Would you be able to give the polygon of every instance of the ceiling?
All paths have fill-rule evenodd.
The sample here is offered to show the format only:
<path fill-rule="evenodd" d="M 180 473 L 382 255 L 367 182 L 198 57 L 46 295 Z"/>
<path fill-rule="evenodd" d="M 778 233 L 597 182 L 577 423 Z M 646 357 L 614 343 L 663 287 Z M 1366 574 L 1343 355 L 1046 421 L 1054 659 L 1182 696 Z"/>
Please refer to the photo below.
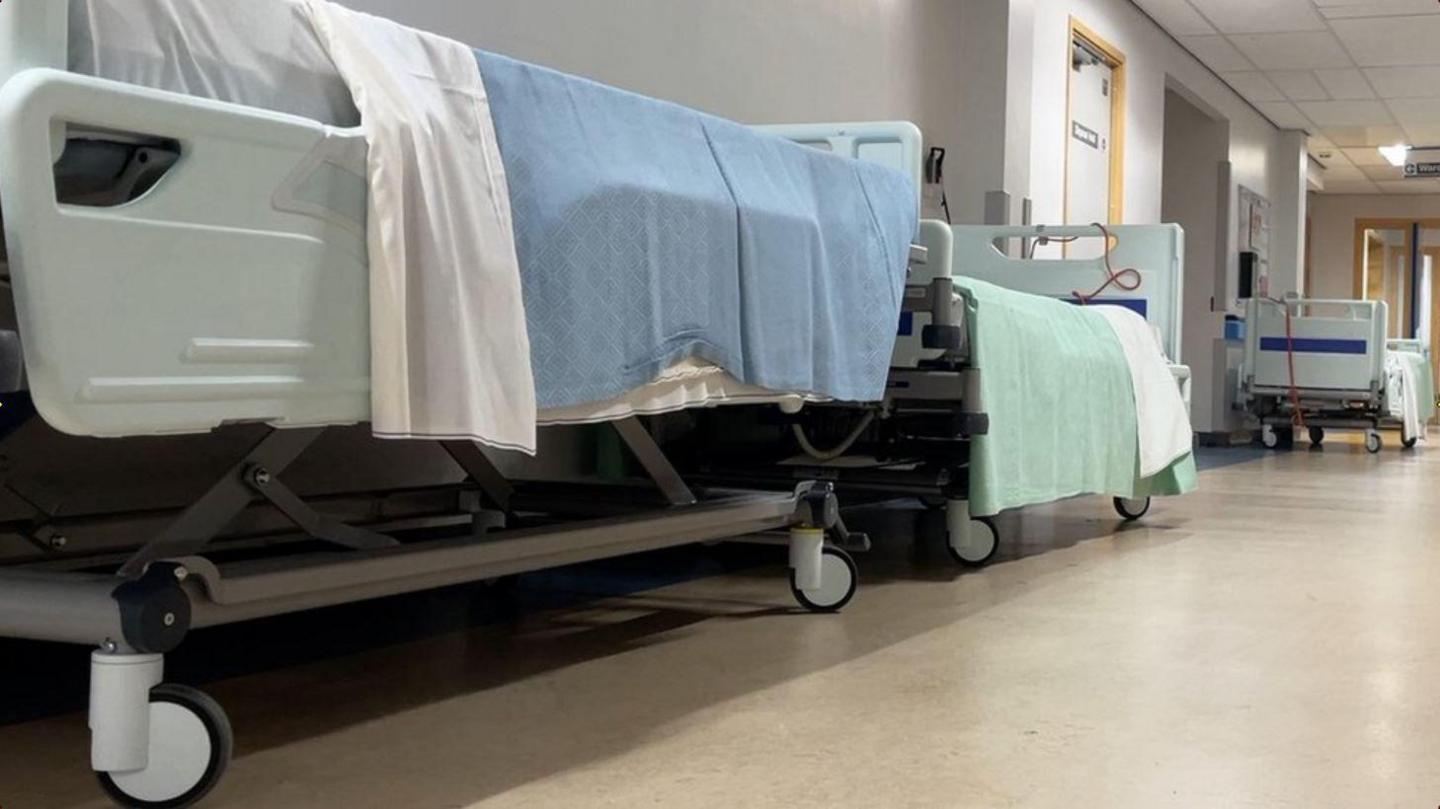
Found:
<path fill-rule="evenodd" d="M 1440 193 L 1440 180 L 1403 180 L 1401 169 L 1389 165 L 1375 148 L 1384 145 L 1440 146 L 1440 3 L 1435 0 L 1134 0 L 1144 10 L 1278 126 L 1309 131 L 1311 154 L 1326 166 L 1325 191 L 1336 193 Z"/>

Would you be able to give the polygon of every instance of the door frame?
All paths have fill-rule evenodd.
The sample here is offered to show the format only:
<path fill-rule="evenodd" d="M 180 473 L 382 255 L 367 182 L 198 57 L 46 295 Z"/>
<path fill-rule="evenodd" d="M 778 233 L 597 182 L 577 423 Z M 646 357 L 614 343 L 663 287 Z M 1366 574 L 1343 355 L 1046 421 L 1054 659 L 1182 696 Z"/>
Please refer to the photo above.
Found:
<path fill-rule="evenodd" d="M 1127 83 L 1125 54 L 1073 15 L 1069 19 L 1066 58 L 1066 110 L 1064 126 L 1064 149 L 1065 161 L 1062 203 L 1063 221 L 1069 223 L 1070 163 L 1069 159 L 1072 119 L 1073 70 L 1071 66 L 1071 53 L 1077 40 L 1100 56 L 1111 69 L 1111 119 L 1108 224 L 1122 224 L 1124 208 L 1124 162 L 1126 91 Z"/>
<path fill-rule="evenodd" d="M 1420 229 L 1440 229 L 1440 218 L 1430 217 L 1391 217 L 1387 218 L 1355 218 L 1353 236 L 1352 291 L 1354 300 L 1365 300 L 1363 267 L 1366 235 L 1367 230 L 1401 230 L 1404 234 L 1406 255 L 1413 257 L 1417 255 L 1417 246 L 1414 242 L 1413 227 L 1418 225 Z M 1431 314 L 1431 355 L 1433 361 L 1440 361 L 1440 294 L 1436 294 L 1440 289 L 1432 289 L 1432 299 L 1429 303 Z M 1417 290 L 1410 290 L 1409 295 L 1415 295 Z"/>

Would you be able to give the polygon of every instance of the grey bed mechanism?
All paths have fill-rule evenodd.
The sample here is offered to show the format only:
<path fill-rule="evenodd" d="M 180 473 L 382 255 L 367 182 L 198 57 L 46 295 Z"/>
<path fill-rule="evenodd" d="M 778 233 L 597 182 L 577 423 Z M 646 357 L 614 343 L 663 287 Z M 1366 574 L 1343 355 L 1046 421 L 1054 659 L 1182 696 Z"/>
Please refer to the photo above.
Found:
<path fill-rule="evenodd" d="M 976 365 L 971 300 L 960 288 L 973 279 L 1045 297 L 1071 299 L 1074 290 L 1093 283 L 1100 260 L 1093 258 L 1035 258 L 1032 246 L 1096 236 L 1094 227 L 954 226 L 928 219 L 922 222 L 884 402 L 876 403 L 827 402 L 792 414 L 771 414 L 759 421 L 720 411 L 704 413 L 704 429 L 696 430 L 683 466 L 698 479 L 720 483 L 763 480 L 776 484 L 817 479 L 835 484 L 848 506 L 900 497 L 916 497 L 928 508 L 919 526 L 921 537 L 942 540 L 953 560 L 966 567 L 984 566 L 994 558 L 1001 540 L 994 520 L 973 515 L 969 505 L 972 439 L 990 431 L 990 416 L 980 394 L 980 370 Z M 1111 256 L 1116 266 L 1140 267 L 1145 281 L 1139 290 L 1109 292 L 1102 302 L 1139 311 L 1158 330 L 1168 357 L 1179 358 L 1181 318 L 1180 273 L 1183 244 L 1178 227 L 1132 225 L 1109 228 L 1117 243 Z M 1112 502 L 1119 517 L 1130 523 L 1146 516 L 1152 499 L 1116 497 Z M 1173 363 L 1170 368 L 1188 408 L 1190 383 L 1189 367 Z M 1023 258 L 1015 258 L 999 248 L 1019 242 Z"/>
<path fill-rule="evenodd" d="M 189 502 L 164 509 L 69 509 L 67 496 L 35 497 L 20 483 L 28 458 L 14 455 L 0 473 L 0 637 L 91 646 L 91 761 L 108 796 L 123 806 L 188 806 L 201 799 L 221 777 L 233 748 L 225 713 L 202 693 L 163 683 L 164 657 L 197 629 L 678 545 L 736 538 L 788 545 L 792 594 L 807 610 L 836 611 L 854 596 L 858 577 L 846 549 L 865 549 L 866 537 L 845 531 L 832 485 L 803 479 L 777 489 L 692 487 L 637 417 L 608 422 L 645 474 L 621 483 L 516 483 L 472 442 L 445 442 L 446 483 L 399 491 L 311 495 L 291 474 L 307 452 L 369 420 L 363 137 L 301 118 L 66 72 L 66 3 L 20 0 L 0 6 L 0 199 L 4 209 L 6 300 L 0 324 L 0 385 L 9 393 L 0 412 L 7 455 L 41 431 L 63 446 L 152 446 L 145 442 L 227 441 L 220 473 Z M 918 169 L 919 133 L 909 126 L 879 147 Z M 841 128 L 826 136 L 836 148 L 873 149 Z M 273 339 L 297 332 L 315 340 Z"/>

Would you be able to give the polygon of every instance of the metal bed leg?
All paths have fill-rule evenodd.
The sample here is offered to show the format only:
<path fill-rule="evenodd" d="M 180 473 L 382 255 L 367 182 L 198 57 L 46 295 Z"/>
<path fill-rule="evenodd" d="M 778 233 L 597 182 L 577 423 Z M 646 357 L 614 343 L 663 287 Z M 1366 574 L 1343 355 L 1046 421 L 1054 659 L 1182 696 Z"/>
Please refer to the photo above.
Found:
<path fill-rule="evenodd" d="M 478 446 L 469 441 L 448 441 L 441 444 L 454 461 L 500 510 L 509 513 L 511 506 L 511 499 L 514 493 L 514 487 L 494 465 Z"/>
<path fill-rule="evenodd" d="M 162 559 L 194 555 L 204 549 L 221 530 L 253 501 L 256 491 L 252 486 L 251 475 L 254 470 L 263 470 L 272 477 L 285 469 L 323 434 L 325 427 L 290 430 L 274 430 L 266 435 L 203 496 L 188 508 L 158 536 L 141 548 L 119 571 L 121 578 L 139 576 L 149 564 Z"/>
<path fill-rule="evenodd" d="M 653 438 L 634 416 L 613 423 L 619 435 L 670 503 L 676 506 L 692 505 L 699 501 L 685 483 L 680 474 L 670 462 Z"/>

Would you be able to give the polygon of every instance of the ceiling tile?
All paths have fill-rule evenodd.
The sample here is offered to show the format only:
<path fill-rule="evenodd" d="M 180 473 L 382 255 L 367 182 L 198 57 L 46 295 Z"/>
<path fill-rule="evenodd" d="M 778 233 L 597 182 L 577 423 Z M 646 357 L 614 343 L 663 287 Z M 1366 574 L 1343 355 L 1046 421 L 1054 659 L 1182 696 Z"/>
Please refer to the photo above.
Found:
<path fill-rule="evenodd" d="M 1254 66 L 1223 36 L 1214 35 L 1210 36 L 1179 36 L 1177 41 L 1214 71 L 1242 71 L 1253 70 Z"/>
<path fill-rule="evenodd" d="M 1224 34 L 1312 31 L 1322 31 L 1326 29 L 1326 22 L 1316 11 L 1310 0 L 1224 0 L 1195 0 L 1195 4 L 1205 16 Z"/>
<path fill-rule="evenodd" d="M 1338 181 L 1365 180 L 1367 176 L 1363 170 L 1347 163 L 1327 166 L 1324 175 L 1326 183 Z"/>
<path fill-rule="evenodd" d="M 1410 67 L 1389 67 L 1367 68 L 1363 71 L 1381 98 L 1440 97 L 1440 66 L 1412 66 Z"/>
<path fill-rule="evenodd" d="M 1404 172 L 1402 167 L 1397 167 L 1387 164 L 1383 165 L 1362 167 L 1361 170 L 1367 178 L 1376 181 L 1396 181 L 1404 179 Z"/>
<path fill-rule="evenodd" d="M 1313 127 L 1312 123 L 1297 109 L 1295 105 L 1285 101 L 1269 101 L 1267 102 L 1258 102 L 1254 105 L 1273 123 L 1278 127 L 1284 129 L 1301 129 L 1308 130 Z"/>
<path fill-rule="evenodd" d="M 1295 105 L 1312 121 L 1322 127 L 1368 126 L 1387 123 L 1392 120 L 1383 102 L 1373 101 L 1313 101 L 1299 102 Z"/>
<path fill-rule="evenodd" d="M 1180 36 L 1214 34 L 1215 30 L 1187 0 L 1136 0 L 1137 4 L 1158 23 L 1173 35 Z"/>
<path fill-rule="evenodd" d="M 1254 71 L 1228 71 L 1220 74 L 1222 78 L 1244 97 L 1252 102 L 1277 101 L 1285 100 L 1284 94 L 1261 73 Z"/>
<path fill-rule="evenodd" d="M 1340 147 L 1377 147 L 1383 145 L 1391 145 L 1404 142 L 1406 138 L 1404 131 L 1398 126 L 1392 125 L 1382 126 L 1355 126 L 1323 127 L 1320 133 Z M 1355 160 L 1354 156 L 1349 154 L 1349 148 L 1346 155 Z"/>
<path fill-rule="evenodd" d="M 1322 16 L 1331 19 L 1429 14 L 1440 14 L 1440 6 L 1428 0 L 1315 0 Z"/>
<path fill-rule="evenodd" d="M 1355 168 L 1340 149 L 1334 147 L 1322 149 L 1309 149 L 1309 155 L 1328 169 L 1333 168 Z"/>
<path fill-rule="evenodd" d="M 1376 183 L 1382 192 L 1394 194 L 1428 194 L 1440 192 L 1440 185 L 1431 180 L 1400 180 L 1398 181 L 1389 181 Z"/>
<path fill-rule="evenodd" d="M 1367 180 L 1361 181 L 1326 181 L 1323 193 L 1332 194 L 1374 194 L 1379 193 L 1378 187 L 1373 183 Z"/>
<path fill-rule="evenodd" d="M 1387 66 L 1440 65 L 1440 48 L 1435 47 L 1440 38 L 1440 15 L 1391 17 L 1337 20 L 1332 23 L 1333 29 L 1358 64 L 1365 67 Z"/>
<path fill-rule="evenodd" d="M 1440 124 L 1411 124 L 1404 126 L 1407 143 L 1416 146 L 1440 146 Z"/>
<path fill-rule="evenodd" d="M 1298 70 L 1352 67 L 1353 63 L 1334 36 L 1325 31 L 1316 32 L 1261 34 L 1242 34 L 1229 37 L 1237 49 L 1259 68 L 1266 70 Z"/>
<path fill-rule="evenodd" d="M 1330 97 L 1311 71 L 1278 71 L 1267 74 L 1272 83 L 1282 91 L 1287 98 L 1294 101 L 1328 100 Z"/>
<path fill-rule="evenodd" d="M 1405 99 L 1395 99 L 1385 102 L 1394 114 L 1395 120 L 1403 126 L 1417 124 L 1440 124 L 1440 98 L 1407 98 Z"/>
<path fill-rule="evenodd" d="M 1315 71 L 1314 75 L 1333 99 L 1340 100 L 1372 99 L 1377 96 L 1365 77 L 1359 70 L 1347 68 L 1325 69 Z"/>
<path fill-rule="evenodd" d="M 1342 153 L 1354 164 L 1359 167 L 1388 165 L 1388 161 L 1379 153 L 1377 147 L 1367 146 L 1347 148 L 1342 149 Z"/>
<path fill-rule="evenodd" d="M 1311 134 L 1307 142 L 1308 147 L 1312 152 L 1330 149 L 1335 149 L 1336 145 L 1328 138 L 1322 135 L 1316 134 Z"/>

